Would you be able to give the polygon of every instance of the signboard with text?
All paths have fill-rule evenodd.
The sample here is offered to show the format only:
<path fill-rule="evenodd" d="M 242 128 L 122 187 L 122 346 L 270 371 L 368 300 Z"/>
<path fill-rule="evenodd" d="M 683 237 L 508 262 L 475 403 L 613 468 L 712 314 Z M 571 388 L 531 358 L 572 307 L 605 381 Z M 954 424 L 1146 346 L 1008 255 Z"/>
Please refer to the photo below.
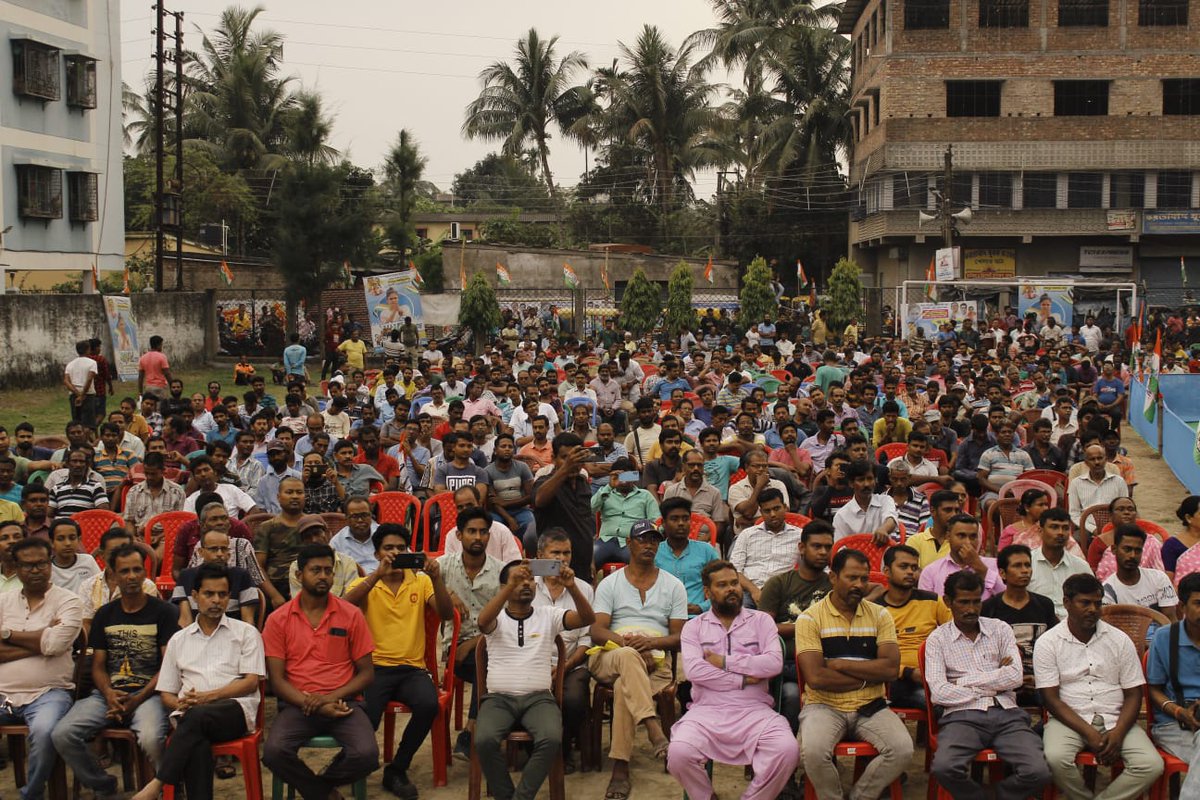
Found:
<path fill-rule="evenodd" d="M 1083 267 L 1122 267 L 1133 268 L 1133 246 L 1080 246 L 1079 266 Z"/>
<path fill-rule="evenodd" d="M 952 281 L 957 279 L 960 273 L 959 262 L 961 248 L 938 248 L 935 253 L 935 280 L 940 281 Z"/>
<path fill-rule="evenodd" d="M 1195 234 L 1200 233 L 1200 210 L 1181 210 L 1177 211 L 1143 211 L 1142 231 L 1146 234 Z"/>
<path fill-rule="evenodd" d="M 982 279 L 1003 279 L 1016 277 L 1016 250 L 1009 248 L 993 248 L 991 249 L 964 249 L 963 254 L 963 276 L 965 280 Z"/>

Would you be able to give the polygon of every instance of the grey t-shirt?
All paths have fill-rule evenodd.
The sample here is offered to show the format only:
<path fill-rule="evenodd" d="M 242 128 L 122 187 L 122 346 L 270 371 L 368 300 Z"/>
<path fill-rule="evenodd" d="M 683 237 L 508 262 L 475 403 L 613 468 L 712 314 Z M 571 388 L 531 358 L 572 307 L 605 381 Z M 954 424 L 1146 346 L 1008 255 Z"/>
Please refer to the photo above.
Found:
<path fill-rule="evenodd" d="M 490 480 L 487 472 L 471 462 L 465 467 L 457 467 L 453 462 L 445 461 L 438 465 L 434 478 L 434 485 L 445 485 L 448 491 L 453 492 L 462 487 L 480 484 L 489 485 Z"/>
<path fill-rule="evenodd" d="M 507 472 L 501 470 L 496 463 L 489 464 L 486 469 L 493 495 L 499 500 L 504 501 L 516 499 L 522 496 L 522 486 L 524 481 L 532 482 L 533 478 L 531 470 L 525 463 L 514 460 Z"/>

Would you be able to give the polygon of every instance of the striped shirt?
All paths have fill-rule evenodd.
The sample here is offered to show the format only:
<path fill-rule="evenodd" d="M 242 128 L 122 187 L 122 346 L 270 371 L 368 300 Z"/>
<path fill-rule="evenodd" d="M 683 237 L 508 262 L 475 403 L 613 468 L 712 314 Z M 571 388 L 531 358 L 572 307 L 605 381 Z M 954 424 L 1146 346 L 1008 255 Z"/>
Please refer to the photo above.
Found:
<path fill-rule="evenodd" d="M 82 511 L 95 509 L 99 504 L 109 502 L 103 482 L 86 480 L 75 486 L 68 480 L 57 485 L 50 490 L 49 505 L 54 517 L 66 517 Z"/>
<path fill-rule="evenodd" d="M 736 538 L 730 554 L 730 560 L 741 574 L 761 587 L 773 576 L 787 571 L 793 567 L 797 559 L 797 550 L 803 531 L 798 527 L 786 524 L 778 533 L 770 531 L 764 522 L 744 529 Z"/>
<path fill-rule="evenodd" d="M 176 633 L 167 644 L 158 677 L 157 691 L 181 695 L 192 689 L 202 692 L 221 689 L 243 676 L 253 674 L 262 677 L 266 676 L 263 641 L 255 626 L 223 615 L 211 636 L 205 635 L 197 621 Z M 233 698 L 241 707 L 245 717 L 247 731 L 254 731 L 259 701 L 258 691 Z M 170 716 L 177 717 L 182 716 L 182 712 L 176 709 Z"/>
<path fill-rule="evenodd" d="M 1004 621 L 987 617 L 979 617 L 979 634 L 971 641 L 952 621 L 941 625 L 927 637 L 925 673 L 933 703 L 944 707 L 944 716 L 967 710 L 987 711 L 996 702 L 1001 708 L 1011 709 L 1017 706 L 1014 691 L 1022 685 L 1023 673 L 1021 653 L 1016 643 L 1012 627 Z M 1006 657 L 1010 659 L 1007 665 L 1001 667 L 1000 662 Z"/>
<path fill-rule="evenodd" d="M 795 620 L 796 653 L 819 652 L 825 660 L 837 658 L 860 660 L 872 660 L 878 657 L 878 644 L 898 644 L 894 622 L 886 609 L 874 603 L 860 602 L 851 621 L 847 620 L 833 604 L 831 594 L 809 607 Z M 827 705 L 839 711 L 850 713 L 884 695 L 884 683 L 869 683 L 863 688 L 846 692 L 829 692 L 805 686 L 805 702 Z"/>
<path fill-rule="evenodd" d="M 110 455 L 103 446 L 96 448 L 92 467 L 103 476 L 107 492 L 111 492 L 120 487 L 121 483 L 128 478 L 132 467 L 142 462 L 135 453 L 128 448 L 119 446 L 116 454 Z"/>

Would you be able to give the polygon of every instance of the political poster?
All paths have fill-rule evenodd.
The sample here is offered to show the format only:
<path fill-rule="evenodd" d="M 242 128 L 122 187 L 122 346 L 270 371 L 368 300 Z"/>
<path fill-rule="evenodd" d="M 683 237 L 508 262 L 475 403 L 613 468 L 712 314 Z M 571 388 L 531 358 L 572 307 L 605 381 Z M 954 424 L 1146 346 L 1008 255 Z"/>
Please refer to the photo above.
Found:
<path fill-rule="evenodd" d="M 130 297 L 124 296 L 104 296 L 103 301 L 112 343 L 115 368 L 121 381 L 132 381 L 138 379 L 138 364 L 140 353 L 137 325 L 132 312 Z"/>
<path fill-rule="evenodd" d="M 935 253 L 935 279 L 940 282 L 957 280 L 961 273 L 960 267 L 961 247 L 938 248 Z"/>
<path fill-rule="evenodd" d="M 963 253 L 964 279 L 971 280 L 1004 279 L 1016 277 L 1016 250 L 1009 248 L 990 248 L 988 249 L 966 249 Z"/>
<path fill-rule="evenodd" d="M 1068 328 L 1073 324 L 1074 302 L 1072 286 L 1057 285 L 1023 284 L 1019 293 L 1018 312 L 1021 319 L 1025 319 L 1028 314 L 1032 313 L 1036 315 L 1036 330 L 1040 330 L 1052 315 L 1058 324 Z"/>
<path fill-rule="evenodd" d="M 364 281 L 365 299 L 371 331 L 371 344 L 380 349 L 390 330 L 402 328 L 406 317 L 411 317 L 414 324 L 420 326 L 424 323 L 421 296 L 414 282 L 415 270 L 405 271 L 366 277 Z"/>
<path fill-rule="evenodd" d="M 955 324 L 955 329 L 959 330 L 963 321 L 968 319 L 975 323 L 978 318 L 978 303 L 974 301 L 951 301 L 953 302 L 907 304 L 903 310 L 905 325 L 904 338 L 911 339 L 921 336 L 926 339 L 933 340 L 944 323 L 952 320 Z"/>

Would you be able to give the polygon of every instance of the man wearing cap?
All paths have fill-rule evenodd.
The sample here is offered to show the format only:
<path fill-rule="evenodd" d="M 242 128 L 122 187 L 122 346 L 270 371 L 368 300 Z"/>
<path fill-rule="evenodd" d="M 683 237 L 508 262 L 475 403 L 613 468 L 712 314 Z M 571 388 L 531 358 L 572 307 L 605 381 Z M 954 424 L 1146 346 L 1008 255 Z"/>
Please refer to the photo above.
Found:
<path fill-rule="evenodd" d="M 254 501 L 264 513 L 277 514 L 281 511 L 278 499 L 280 482 L 287 477 L 300 478 L 300 473 L 290 466 L 291 456 L 285 443 L 278 439 L 270 439 L 267 444 L 267 459 L 268 467 L 260 479 L 254 493 Z"/>
<path fill-rule="evenodd" d="M 353 559 L 343 553 L 334 550 L 334 559 L 332 579 L 329 589 L 330 593 L 338 597 L 344 597 L 350 585 L 365 574 Z M 328 545 L 331 537 L 323 518 L 318 515 L 304 515 L 297 524 L 296 535 L 301 549 L 308 545 Z M 291 597 L 295 597 L 300 593 L 299 570 L 297 562 L 293 561 L 288 570 Z"/>
<path fill-rule="evenodd" d="M 630 565 L 604 578 L 597 588 L 593 605 L 596 617 L 590 633 L 595 647 L 589 659 L 589 669 L 596 680 L 614 685 L 611 744 L 609 754 L 614 764 L 606 796 L 611 797 L 629 797 L 631 787 L 629 767 L 636 725 L 645 726 L 655 757 L 661 758 L 666 755 L 669 744 L 657 714 L 654 696 L 672 682 L 671 662 L 665 651 L 679 649 L 681 627 L 688 618 L 686 589 L 679 579 L 657 567 L 655 561 L 664 536 L 649 520 L 641 520 L 631 528 L 629 542 Z"/>
<path fill-rule="evenodd" d="M 625 458 L 613 463 L 608 485 L 604 486 L 591 497 L 591 508 L 599 515 L 600 529 L 593 556 L 594 565 L 599 569 L 603 564 L 617 562 L 628 563 L 629 557 L 626 540 L 636 521 L 655 518 L 659 515 L 658 504 L 650 492 L 639 486 L 641 475 L 631 459 Z"/>

